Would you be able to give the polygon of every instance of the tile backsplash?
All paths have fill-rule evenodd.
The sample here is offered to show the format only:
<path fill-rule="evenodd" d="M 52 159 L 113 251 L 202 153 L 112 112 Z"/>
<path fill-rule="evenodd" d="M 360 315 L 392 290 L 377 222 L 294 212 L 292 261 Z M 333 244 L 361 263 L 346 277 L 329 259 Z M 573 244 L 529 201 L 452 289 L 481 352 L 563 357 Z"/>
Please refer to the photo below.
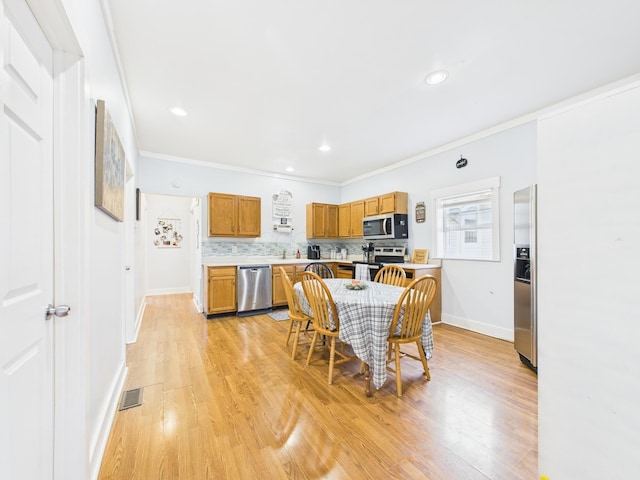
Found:
<path fill-rule="evenodd" d="M 213 239 L 208 239 L 202 242 L 202 257 L 223 256 L 281 256 L 284 249 L 286 252 L 286 257 L 290 258 L 294 257 L 297 250 L 300 250 L 301 258 L 306 258 L 307 252 L 307 246 L 310 244 L 316 244 L 320 245 L 322 256 L 328 258 L 330 255 L 330 250 L 336 248 L 347 249 L 349 255 L 358 255 L 362 253 L 361 247 L 365 241 L 356 239 L 352 240 L 314 240 L 311 242 L 297 243 L 287 242 L 260 242 L 252 241 L 248 242 L 234 241 L 221 241 Z"/>

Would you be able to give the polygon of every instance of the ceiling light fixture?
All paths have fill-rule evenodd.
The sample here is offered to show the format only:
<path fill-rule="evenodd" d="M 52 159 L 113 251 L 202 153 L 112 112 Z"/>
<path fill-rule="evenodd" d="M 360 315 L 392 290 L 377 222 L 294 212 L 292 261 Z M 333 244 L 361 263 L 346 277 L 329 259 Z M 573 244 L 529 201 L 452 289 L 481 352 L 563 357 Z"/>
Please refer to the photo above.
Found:
<path fill-rule="evenodd" d="M 295 171 L 294 167 L 290 166 L 289 166 L 285 168 L 286 173 L 287 172 L 291 172 Z"/>
<path fill-rule="evenodd" d="M 448 72 L 445 70 L 439 70 L 430 73 L 425 79 L 425 82 L 430 85 L 436 85 L 444 82 L 448 77 Z"/>
<path fill-rule="evenodd" d="M 322 152 L 329 152 L 331 149 L 331 147 L 325 142 L 317 149 Z"/>
<path fill-rule="evenodd" d="M 173 114 L 177 116 L 186 116 L 187 114 L 187 113 L 183 108 L 179 107 L 174 107 L 169 109 L 169 111 Z"/>

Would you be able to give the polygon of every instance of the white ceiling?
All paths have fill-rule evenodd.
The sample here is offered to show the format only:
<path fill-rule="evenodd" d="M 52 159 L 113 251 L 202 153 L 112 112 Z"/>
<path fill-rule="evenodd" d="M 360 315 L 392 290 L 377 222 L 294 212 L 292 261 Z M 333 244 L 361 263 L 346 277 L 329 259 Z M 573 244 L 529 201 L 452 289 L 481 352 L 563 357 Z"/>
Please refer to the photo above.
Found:
<path fill-rule="evenodd" d="M 116 41 L 133 112 L 140 152 L 146 154 L 187 159 L 341 183 L 606 84 L 640 73 L 640 0 L 482 0 L 403 0 L 296 0 L 109 0 Z M 423 82 L 429 71 L 445 68 L 450 74 L 446 83 L 431 87 Z M 182 106 L 189 116 L 177 117 L 168 112 L 172 106 Z M 317 150 L 324 140 L 333 148 L 328 154 Z M 292 175 L 285 172 L 287 165 L 296 168 Z"/>

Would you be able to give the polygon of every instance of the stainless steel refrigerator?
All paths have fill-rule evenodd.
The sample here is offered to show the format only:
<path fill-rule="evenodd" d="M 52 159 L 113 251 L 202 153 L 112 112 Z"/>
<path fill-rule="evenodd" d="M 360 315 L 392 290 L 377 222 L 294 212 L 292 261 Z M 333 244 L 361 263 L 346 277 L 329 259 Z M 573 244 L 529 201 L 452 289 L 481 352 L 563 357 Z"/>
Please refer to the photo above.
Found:
<path fill-rule="evenodd" d="M 533 370 L 537 372 L 537 293 L 536 243 L 537 189 L 535 184 L 514 193 L 514 346 L 519 355 L 522 362 Z"/>

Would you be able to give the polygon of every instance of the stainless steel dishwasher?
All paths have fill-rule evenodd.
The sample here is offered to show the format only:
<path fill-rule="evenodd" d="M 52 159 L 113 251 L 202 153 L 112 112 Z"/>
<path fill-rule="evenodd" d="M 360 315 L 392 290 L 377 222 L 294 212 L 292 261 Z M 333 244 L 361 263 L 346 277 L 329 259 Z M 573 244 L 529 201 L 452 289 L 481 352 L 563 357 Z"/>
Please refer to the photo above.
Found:
<path fill-rule="evenodd" d="M 272 272 L 271 265 L 248 265 L 237 267 L 237 294 L 238 316 L 247 316 L 270 311 L 272 307 Z"/>

